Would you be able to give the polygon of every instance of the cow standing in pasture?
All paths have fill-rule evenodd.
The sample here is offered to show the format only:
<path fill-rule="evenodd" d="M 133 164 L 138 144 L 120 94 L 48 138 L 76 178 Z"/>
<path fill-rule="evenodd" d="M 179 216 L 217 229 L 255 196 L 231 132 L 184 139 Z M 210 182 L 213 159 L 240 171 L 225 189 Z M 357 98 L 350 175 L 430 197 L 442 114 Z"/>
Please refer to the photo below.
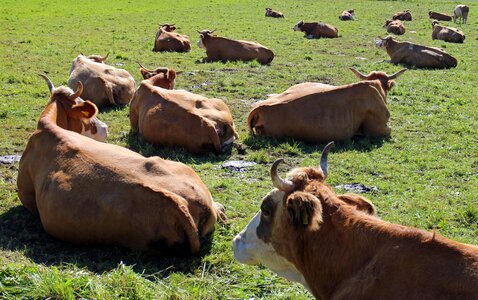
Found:
<path fill-rule="evenodd" d="M 339 15 L 339 19 L 343 21 L 354 20 L 355 13 L 353 9 L 349 10 L 346 10 L 341 13 L 341 15 Z"/>
<path fill-rule="evenodd" d="M 281 12 L 272 10 L 271 8 L 266 8 L 265 16 L 267 17 L 278 18 L 284 18 L 284 14 Z"/>
<path fill-rule="evenodd" d="M 215 30 L 204 30 L 198 32 L 200 36 L 198 43 L 198 48 L 205 48 L 207 57 L 203 60 L 207 62 L 220 61 L 249 61 L 256 60 L 262 64 L 270 64 L 274 58 L 274 53 L 266 47 L 258 43 L 254 42 L 239 40 L 234 40 L 217 36 L 213 34 Z"/>
<path fill-rule="evenodd" d="M 281 276 L 304 285 L 318 299 L 350 299 L 363 300 L 376 299 L 399 300 L 407 299 L 420 300 L 454 299 L 469 300 L 478 299 L 478 247 L 450 240 L 435 233 L 383 221 L 376 217 L 370 203 L 361 197 L 347 202 L 347 195 L 337 195 L 326 182 L 328 175 L 327 153 L 333 143 L 329 143 L 323 150 L 319 167 L 306 167 L 296 168 L 289 172 L 285 180 L 278 175 L 277 167 L 282 160 L 278 160 L 271 166 L 271 177 L 274 188 L 263 198 L 260 210 L 241 233 L 234 238 L 233 244 L 235 257 L 239 262 L 252 265 L 262 264 Z"/>
<path fill-rule="evenodd" d="M 158 31 L 155 37 L 154 45 L 152 51 L 155 52 L 167 51 L 172 52 L 188 52 L 191 48 L 191 44 L 188 36 L 179 34 L 174 32 L 176 29 L 175 24 L 163 24 L 159 26 Z"/>
<path fill-rule="evenodd" d="M 429 11 L 428 14 L 430 19 L 432 19 L 440 21 L 452 21 L 452 16 L 443 13 L 433 12 L 434 11 Z"/>
<path fill-rule="evenodd" d="M 376 46 L 385 50 L 390 57 L 393 64 L 403 64 L 420 68 L 436 68 L 438 69 L 456 67 L 457 65 L 457 60 L 452 56 L 442 50 L 437 48 L 419 45 L 408 42 L 402 42 L 396 41 L 390 36 L 381 39 L 375 40 Z"/>
<path fill-rule="evenodd" d="M 403 35 L 405 32 L 406 31 L 404 26 L 402 22 L 401 21 L 397 19 L 398 20 L 386 20 L 384 25 L 383 27 L 387 29 L 387 32 L 392 33 L 398 35 Z"/>
<path fill-rule="evenodd" d="M 338 29 L 331 25 L 320 22 L 321 23 L 315 22 L 311 23 L 305 22 L 302 20 L 297 23 L 292 29 L 296 31 L 304 32 L 304 37 L 309 39 L 325 37 L 324 38 L 338 38 Z"/>
<path fill-rule="evenodd" d="M 453 19 L 456 24 L 457 22 L 457 20 L 460 19 L 460 23 L 466 24 L 469 11 L 469 7 L 465 5 L 461 4 L 455 7 Z"/>
<path fill-rule="evenodd" d="M 72 92 L 69 88 L 61 87 L 53 90 L 51 100 L 41 114 L 36 131 L 30 137 L 20 162 L 17 181 L 19 198 L 25 207 L 34 214 L 39 215 L 42 225 L 46 232 L 62 240 L 81 245 L 116 245 L 153 254 L 166 254 L 197 253 L 200 249 L 200 240 L 212 231 L 218 218 L 224 218 L 222 205 L 214 202 L 208 189 L 193 169 L 181 163 L 162 159 L 158 157 L 145 157 L 128 149 L 116 145 L 101 143 L 70 130 L 71 124 L 91 120 L 97 113 L 96 107 L 89 100 L 78 104 L 75 100 L 82 94 L 82 86 L 80 82 L 76 91 Z"/>
<path fill-rule="evenodd" d="M 334 86 L 325 84 L 308 82 L 295 85 L 280 94 L 276 94 L 256 104 L 249 114 L 247 121 L 251 133 L 255 135 L 273 137 L 290 137 L 308 142 L 317 143 L 333 140 L 342 140 L 350 138 L 355 135 L 363 135 L 367 137 L 389 136 L 391 131 L 387 124 L 390 114 L 387 108 L 386 96 L 388 92 L 394 85 L 394 80 L 403 73 L 406 69 L 397 72 L 389 76 L 385 73 L 376 71 L 365 75 L 352 68 L 352 72 L 363 81 L 357 83 L 340 86 Z"/>
<path fill-rule="evenodd" d="M 453 28 L 440 25 L 438 21 L 433 21 L 432 24 L 432 39 L 434 40 L 436 39 L 454 43 L 463 43 L 465 39 L 465 34 L 460 30 L 456 28 Z"/>
<path fill-rule="evenodd" d="M 208 98 L 182 90 L 174 90 L 175 71 L 167 68 L 159 68 L 155 70 L 151 70 L 141 67 L 140 71 L 145 79 L 141 83 L 130 105 L 130 121 L 133 131 L 138 131 L 148 142 L 159 145 L 185 147 L 189 152 L 200 154 L 208 152 L 222 153 L 230 149 L 234 141 L 238 136 L 235 129 L 233 120 L 228 107 L 221 99 Z"/>
<path fill-rule="evenodd" d="M 79 81 L 83 83 L 83 98 L 90 100 L 99 107 L 111 105 L 127 105 L 131 100 L 135 90 L 135 83 L 134 79 L 128 71 L 110 66 L 104 63 L 105 58 L 99 60 L 94 56 L 87 57 L 80 53 L 73 61 L 70 71 L 70 76 L 68 80 L 68 87 L 75 88 Z"/>
<path fill-rule="evenodd" d="M 394 20 L 408 21 L 412 21 L 412 16 L 410 10 L 404 10 L 406 11 L 399 12 L 393 15 L 392 18 Z"/>

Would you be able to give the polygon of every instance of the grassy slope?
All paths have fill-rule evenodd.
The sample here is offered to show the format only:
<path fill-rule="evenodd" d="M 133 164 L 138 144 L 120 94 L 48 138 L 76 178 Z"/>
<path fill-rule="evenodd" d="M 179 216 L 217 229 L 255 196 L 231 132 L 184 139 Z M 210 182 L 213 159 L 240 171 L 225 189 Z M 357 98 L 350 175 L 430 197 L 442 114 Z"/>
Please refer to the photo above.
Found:
<path fill-rule="evenodd" d="M 210 249 L 204 249 L 202 257 L 183 259 L 163 259 L 148 257 L 116 248 L 94 248 L 78 247 L 57 241 L 43 232 L 39 220 L 22 208 L 17 198 L 15 181 L 18 164 L 0 167 L 0 297 L 111 298 L 291 298 L 298 299 L 311 297 L 304 289 L 279 278 L 263 268 L 240 265 L 233 260 L 231 240 L 245 225 L 259 207 L 260 199 L 271 187 L 268 177 L 269 162 L 284 156 L 291 166 L 317 164 L 322 145 L 310 145 L 289 140 L 277 141 L 255 139 L 248 136 L 245 121 L 251 104 L 262 99 L 269 93 L 277 93 L 298 82 L 317 81 L 339 85 L 358 81 L 347 67 L 354 66 L 362 71 L 383 70 L 391 74 L 400 68 L 383 61 L 389 57 L 373 45 L 372 38 L 386 33 L 380 25 L 395 12 L 407 8 L 412 10 L 414 21 L 406 24 L 407 32 L 401 39 L 443 48 L 458 58 L 459 67 L 449 70 L 410 70 L 397 80 L 397 87 L 389 94 L 388 103 L 391 114 L 392 137 L 388 140 L 355 139 L 339 143 L 330 156 L 330 185 L 357 182 L 377 186 L 378 190 L 366 196 L 375 203 L 382 219 L 426 229 L 436 228 L 440 234 L 465 242 L 478 244 L 478 150 L 477 139 L 478 117 L 476 76 L 478 69 L 476 50 L 478 37 L 475 13 L 478 9 L 476 2 L 468 2 L 471 12 L 468 24 L 461 26 L 467 37 L 464 45 L 432 41 L 430 23 L 426 14 L 431 9 L 450 13 L 457 3 L 450 1 L 340 1 L 333 7 L 325 1 L 278 1 L 274 4 L 268 1 L 168 1 L 139 3 L 139 1 L 85 1 L 81 5 L 62 1 L 2 1 L 0 10 L 0 155 L 21 153 L 48 98 L 47 86 L 35 73 L 46 72 L 57 86 L 66 83 L 71 62 L 79 52 L 102 54 L 111 51 L 109 64 L 121 64 L 139 80 L 136 61 L 150 67 L 167 66 L 183 72 L 177 80 L 177 87 L 225 100 L 230 106 L 243 143 L 249 147 L 246 155 L 195 157 L 177 149 L 162 149 L 151 146 L 129 132 L 128 109 L 114 109 L 102 112 L 99 117 L 110 125 L 110 142 L 128 147 L 147 155 L 157 155 L 186 162 L 197 170 L 217 200 L 226 206 L 231 224 L 217 228 Z M 276 57 L 271 66 L 261 66 L 256 63 L 199 63 L 205 52 L 196 47 L 197 30 L 217 27 L 219 35 L 260 42 L 274 50 Z M 189 54 L 151 53 L 157 23 L 174 22 L 179 26 L 179 32 L 190 36 L 194 46 Z M 339 28 L 341 39 L 308 40 L 290 29 L 299 19 L 328 22 Z M 232 173 L 219 167 L 225 159 L 251 159 L 261 163 L 247 172 Z M 337 18 L 340 11 L 354 7 L 358 18 L 357 22 L 340 22 Z M 263 18 L 266 5 L 285 12 L 286 20 Z"/>

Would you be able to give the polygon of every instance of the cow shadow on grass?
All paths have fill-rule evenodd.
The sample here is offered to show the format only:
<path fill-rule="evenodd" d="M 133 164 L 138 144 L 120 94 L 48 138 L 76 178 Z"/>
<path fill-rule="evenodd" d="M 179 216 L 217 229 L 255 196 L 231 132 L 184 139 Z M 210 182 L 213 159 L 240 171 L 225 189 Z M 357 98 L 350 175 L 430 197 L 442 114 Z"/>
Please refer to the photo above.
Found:
<path fill-rule="evenodd" d="M 209 235 L 202 243 L 202 247 L 199 255 L 179 257 L 162 257 L 150 256 L 137 252 L 130 251 L 120 247 L 109 247 L 79 246 L 58 240 L 45 232 L 42 227 L 39 217 L 32 214 L 22 206 L 16 206 L 0 215 L 0 250 L 20 251 L 27 257 L 36 263 L 49 266 L 74 265 L 80 268 L 85 268 L 92 272 L 99 274 L 115 269 L 122 263 L 132 267 L 135 272 L 150 275 L 154 275 L 159 278 L 166 277 L 173 272 L 191 273 L 202 264 L 202 258 L 210 252 L 214 234 Z"/>
<path fill-rule="evenodd" d="M 123 138 L 127 144 L 128 148 L 146 157 L 154 156 L 158 156 L 162 158 L 181 162 L 189 164 L 212 162 L 212 163 L 226 161 L 231 155 L 231 150 L 225 152 L 220 154 L 216 154 L 211 151 L 202 155 L 196 155 L 192 154 L 183 148 L 177 147 L 167 147 L 154 145 L 148 142 L 139 134 L 131 130 Z"/>
<path fill-rule="evenodd" d="M 313 144 L 289 138 L 270 138 L 250 135 L 244 140 L 244 144 L 251 150 L 269 149 L 280 154 L 290 155 L 309 154 L 318 152 L 319 154 L 327 143 L 323 143 Z M 335 141 L 335 145 L 331 152 L 345 152 L 353 150 L 363 152 L 368 152 L 380 147 L 386 142 L 391 142 L 391 137 L 386 137 L 368 138 L 356 136 L 350 139 L 341 141 Z"/>

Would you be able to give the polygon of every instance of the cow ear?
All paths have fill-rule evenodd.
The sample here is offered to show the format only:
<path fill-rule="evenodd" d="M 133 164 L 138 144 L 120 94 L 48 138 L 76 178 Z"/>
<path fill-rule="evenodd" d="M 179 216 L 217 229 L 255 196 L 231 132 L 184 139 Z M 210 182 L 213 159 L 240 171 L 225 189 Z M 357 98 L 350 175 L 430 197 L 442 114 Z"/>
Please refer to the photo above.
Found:
<path fill-rule="evenodd" d="M 297 228 L 301 228 L 313 226 L 317 226 L 318 224 L 322 223 L 322 206 L 319 200 L 313 194 L 298 191 L 293 193 L 286 198 L 286 203 L 288 214 L 293 225 Z"/>
<path fill-rule="evenodd" d="M 171 69 L 169 69 L 167 73 L 167 76 L 166 76 L 168 80 L 173 81 L 175 79 L 176 75 L 176 74 L 175 70 Z"/>
<path fill-rule="evenodd" d="M 94 117 L 98 112 L 98 110 L 95 104 L 87 100 L 87 101 L 77 104 L 73 105 L 69 114 L 70 117 L 77 119 L 85 118 L 89 119 Z"/>
<path fill-rule="evenodd" d="M 373 205 L 371 201 L 359 195 L 351 194 L 343 194 L 341 195 L 337 195 L 338 198 L 349 205 L 354 206 L 357 210 L 361 211 L 370 215 L 376 215 L 376 209 L 374 205 Z"/>

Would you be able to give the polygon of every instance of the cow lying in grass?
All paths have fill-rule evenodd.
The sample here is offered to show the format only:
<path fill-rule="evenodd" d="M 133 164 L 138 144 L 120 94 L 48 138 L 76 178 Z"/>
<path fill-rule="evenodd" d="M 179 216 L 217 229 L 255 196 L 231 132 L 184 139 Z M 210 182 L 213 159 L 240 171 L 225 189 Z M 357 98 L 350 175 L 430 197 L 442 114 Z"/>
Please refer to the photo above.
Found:
<path fill-rule="evenodd" d="M 465 34 L 460 30 L 456 28 L 448 27 L 440 25 L 438 21 L 433 21 L 432 24 L 432 39 L 434 40 L 436 39 L 454 43 L 463 43 L 465 39 Z"/>
<path fill-rule="evenodd" d="M 213 201 L 210 192 L 193 169 L 179 162 L 168 161 L 157 157 L 146 158 L 141 155 L 123 147 L 99 142 L 79 134 L 78 126 L 71 128 L 72 123 L 87 122 L 97 114 L 97 107 L 88 100 L 77 104 L 76 99 L 82 94 L 82 86 L 80 82 L 75 93 L 65 86 L 53 89 L 50 102 L 41 114 L 36 131 L 30 137 L 20 162 L 17 181 L 19 198 L 25 207 L 31 212 L 38 215 L 46 232 L 62 240 L 83 245 L 117 245 L 154 254 L 166 254 L 197 253 L 200 249 L 201 239 L 213 230 L 218 217 L 223 217 L 222 206 Z"/>
<path fill-rule="evenodd" d="M 252 134 L 271 137 L 290 137 L 309 142 L 318 143 L 326 141 L 348 139 L 355 135 L 363 135 L 367 137 L 388 136 L 391 131 L 387 124 L 390 115 L 386 103 L 387 92 L 394 86 L 394 79 L 403 73 L 406 69 L 400 71 L 390 76 L 383 72 L 372 72 L 366 76 L 352 68 L 352 71 L 363 81 L 342 86 L 335 86 L 318 83 L 302 83 L 291 87 L 282 93 L 274 95 L 256 105 L 249 114 L 247 122 Z"/>
<path fill-rule="evenodd" d="M 182 90 L 170 90 L 174 88 L 176 74 L 174 70 L 165 68 L 159 68 L 151 70 L 141 67 L 140 71 L 145 79 L 141 83 L 130 105 L 130 121 L 132 129 L 139 132 L 148 142 L 159 145 L 183 147 L 193 153 L 201 154 L 209 152 L 221 153 L 230 149 L 234 140 L 237 136 L 233 120 L 228 107 L 221 99 L 208 98 Z"/>
<path fill-rule="evenodd" d="M 348 201 L 336 193 L 325 182 L 328 175 L 327 153 L 332 143 L 323 149 L 319 167 L 303 167 L 293 169 L 285 179 L 281 179 L 276 169 L 282 160 L 275 161 L 271 169 L 271 177 L 274 188 L 263 198 L 260 210 L 241 233 L 236 236 L 233 243 L 235 259 L 244 264 L 263 264 L 282 277 L 301 283 L 318 299 L 388 299 L 392 300 L 411 299 L 429 300 L 444 299 L 478 299 L 478 247 L 453 241 L 433 233 L 384 221 L 374 216 L 371 203 L 362 198 L 351 197 L 355 201 Z"/>
<path fill-rule="evenodd" d="M 163 24 L 159 26 L 158 31 L 155 37 L 154 45 L 152 51 L 155 52 L 161 51 L 178 52 L 188 52 L 191 48 L 191 44 L 188 36 L 179 34 L 174 32 L 177 28 L 172 24 Z"/>
<path fill-rule="evenodd" d="M 99 107 L 111 105 L 127 105 L 131 100 L 135 90 L 135 83 L 134 79 L 128 71 L 110 66 L 104 63 L 105 58 L 99 60 L 96 55 L 87 57 L 81 54 L 74 59 L 70 71 L 70 76 L 68 80 L 68 87 L 75 88 L 80 81 L 83 85 L 83 97 L 93 102 Z"/>
<path fill-rule="evenodd" d="M 390 36 L 381 39 L 375 40 L 377 47 L 384 49 L 390 57 L 393 64 L 401 64 L 418 67 L 419 68 L 438 68 L 436 69 L 456 67 L 457 65 L 457 60 L 452 56 L 442 50 L 437 48 L 419 45 L 408 42 L 400 42 L 396 41 Z"/>
<path fill-rule="evenodd" d="M 302 20 L 297 23 L 292 29 L 298 31 L 304 32 L 304 37 L 309 39 L 325 37 L 324 38 L 338 38 L 338 29 L 331 25 L 325 23 L 319 22 L 315 22 L 309 23 Z"/>
<path fill-rule="evenodd" d="M 256 60 L 262 64 L 270 64 L 274 58 L 274 53 L 266 47 L 258 43 L 254 42 L 239 40 L 234 40 L 217 36 L 213 34 L 215 30 L 212 31 L 208 30 L 198 31 L 200 37 L 198 43 L 198 48 L 205 48 L 207 57 L 203 60 L 206 62 L 221 61 L 249 61 Z"/>

